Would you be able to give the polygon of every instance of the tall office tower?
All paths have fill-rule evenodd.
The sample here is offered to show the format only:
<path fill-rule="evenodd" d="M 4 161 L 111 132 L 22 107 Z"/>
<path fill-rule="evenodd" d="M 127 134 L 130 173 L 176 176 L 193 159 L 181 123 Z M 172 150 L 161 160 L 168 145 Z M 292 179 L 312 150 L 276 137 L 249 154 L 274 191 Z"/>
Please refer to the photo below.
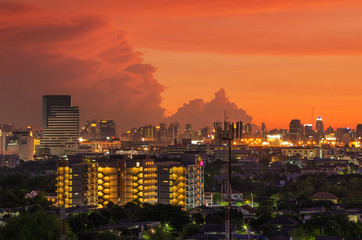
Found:
<path fill-rule="evenodd" d="M 99 131 L 97 121 L 93 119 L 92 121 L 87 120 L 81 130 L 80 135 L 82 138 L 89 139 L 99 139 Z"/>
<path fill-rule="evenodd" d="M 177 121 L 176 120 L 173 124 L 174 132 L 174 138 L 178 139 L 180 135 L 180 123 Z"/>
<path fill-rule="evenodd" d="M 200 131 L 200 134 L 201 138 L 208 138 L 210 134 L 210 127 L 205 127 L 203 128 L 202 128 L 198 131 Z"/>
<path fill-rule="evenodd" d="M 356 128 L 356 135 L 358 138 L 362 138 L 362 124 L 358 124 Z"/>
<path fill-rule="evenodd" d="M 192 125 L 188 123 L 187 123 L 184 130 L 185 138 L 190 139 L 192 139 Z"/>
<path fill-rule="evenodd" d="M 312 136 L 313 138 L 313 125 L 311 124 L 304 124 L 304 136 L 305 140 L 309 140 Z"/>
<path fill-rule="evenodd" d="M 316 129 L 317 133 L 322 134 L 324 131 L 324 126 L 322 118 L 319 116 L 316 120 Z"/>
<path fill-rule="evenodd" d="M 80 132 L 80 137 L 83 138 L 87 139 L 91 139 L 90 134 L 90 121 L 86 121 Z"/>
<path fill-rule="evenodd" d="M 99 132 L 100 138 L 104 139 L 107 138 L 113 138 L 118 137 L 118 135 L 116 131 L 116 123 L 112 120 L 100 120 L 98 123 Z"/>
<path fill-rule="evenodd" d="M 264 137 L 266 136 L 266 132 L 267 132 L 266 126 L 264 122 L 262 122 L 261 125 L 261 136 Z"/>
<path fill-rule="evenodd" d="M 144 139 L 145 138 L 149 140 L 154 139 L 155 139 L 155 127 L 151 125 L 147 125 L 149 126 L 145 126 L 143 127 L 143 131 L 142 135 Z"/>
<path fill-rule="evenodd" d="M 78 142 L 79 134 L 79 108 L 76 106 L 71 106 L 71 96 L 67 95 L 44 95 L 43 98 L 43 114 L 42 118 L 43 136 L 41 140 L 41 147 L 50 149 L 52 155 L 63 155 L 65 151 L 70 150 L 76 148 Z"/>
<path fill-rule="evenodd" d="M 337 141 L 347 143 L 351 141 L 352 139 L 352 132 L 350 128 L 348 127 L 346 128 L 337 128 L 335 134 L 335 135 L 337 139 Z"/>
<path fill-rule="evenodd" d="M 125 203 L 134 201 L 135 200 L 141 203 L 157 204 L 157 181 L 156 166 L 153 159 L 152 159 L 147 155 L 135 155 L 131 158 L 128 158 L 126 162 L 125 173 L 125 186 L 126 184 L 124 195 L 123 193 Z"/>
<path fill-rule="evenodd" d="M 170 124 L 168 128 L 167 135 L 168 133 L 168 140 L 169 142 L 173 142 L 176 138 L 177 141 L 179 139 L 180 131 L 180 126 L 179 122 L 175 121 L 177 122 L 171 123 Z"/>
<path fill-rule="evenodd" d="M 165 123 L 160 123 L 160 125 L 156 127 L 156 140 L 159 141 L 167 141 L 168 137 L 167 128 Z"/>
<path fill-rule="evenodd" d="M 252 125 L 249 123 L 248 123 L 244 125 L 244 132 L 243 130 L 244 135 L 246 138 L 250 138 L 252 135 Z"/>
<path fill-rule="evenodd" d="M 196 154 L 187 154 L 182 157 L 181 162 L 161 162 L 157 164 L 158 168 L 158 203 L 167 204 L 171 204 L 179 206 L 184 210 L 188 210 L 204 204 L 204 164 L 200 156 Z"/>
<path fill-rule="evenodd" d="M 296 119 L 292 119 L 289 125 L 289 132 L 290 140 L 293 141 L 299 141 L 301 140 L 302 132 L 302 126 L 300 120 Z"/>

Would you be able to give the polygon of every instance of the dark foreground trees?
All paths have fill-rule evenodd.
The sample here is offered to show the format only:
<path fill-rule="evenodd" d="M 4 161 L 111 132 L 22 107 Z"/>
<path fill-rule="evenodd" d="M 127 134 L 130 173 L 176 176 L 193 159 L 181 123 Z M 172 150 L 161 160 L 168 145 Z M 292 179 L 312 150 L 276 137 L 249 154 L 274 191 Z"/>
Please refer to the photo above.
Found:
<path fill-rule="evenodd" d="M 59 218 L 55 215 L 50 215 L 43 211 L 38 211 L 34 213 L 25 213 L 19 216 L 13 217 L 8 221 L 6 225 L 0 228 L 0 240 L 21 240 L 26 239 L 33 240 L 31 239 L 44 240 L 56 240 L 60 239 L 61 233 L 61 223 Z M 70 229 L 67 224 L 66 231 L 67 239 L 72 240 L 77 239 Z"/>

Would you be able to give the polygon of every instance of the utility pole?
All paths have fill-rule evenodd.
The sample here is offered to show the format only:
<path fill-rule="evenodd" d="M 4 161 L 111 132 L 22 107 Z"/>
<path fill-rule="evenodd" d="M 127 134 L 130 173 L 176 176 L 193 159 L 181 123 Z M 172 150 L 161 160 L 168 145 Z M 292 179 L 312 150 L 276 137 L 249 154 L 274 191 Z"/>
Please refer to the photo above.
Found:
<path fill-rule="evenodd" d="M 231 185 L 231 163 L 232 157 L 231 152 L 232 144 L 234 139 L 240 139 L 242 136 L 242 128 L 243 122 L 238 122 L 234 123 L 228 121 L 228 118 L 224 112 L 224 123 L 218 122 L 214 122 L 214 127 L 216 135 L 215 138 L 224 142 L 227 142 L 228 148 L 228 153 L 227 176 L 226 184 L 227 204 L 225 208 L 225 239 L 231 240 L 232 236 L 231 225 L 231 196 L 232 192 Z"/>

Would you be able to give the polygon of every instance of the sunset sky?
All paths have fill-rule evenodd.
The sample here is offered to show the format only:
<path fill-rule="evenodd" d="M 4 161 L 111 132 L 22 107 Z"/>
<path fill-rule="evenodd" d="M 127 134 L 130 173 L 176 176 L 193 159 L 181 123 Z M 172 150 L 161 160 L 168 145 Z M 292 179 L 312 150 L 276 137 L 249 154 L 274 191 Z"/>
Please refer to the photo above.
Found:
<path fill-rule="evenodd" d="M 318 115 L 322 116 L 326 127 L 354 127 L 362 121 L 362 2 L 355 0 L 242 0 L 185 0 L 181 1 L 159 0 L 150 1 L 142 0 L 122 0 L 54 1 L 44 0 L 0 1 L 0 122 L 12 122 L 20 126 L 32 125 L 39 128 L 41 116 L 41 95 L 46 94 L 71 94 L 75 105 L 80 106 L 82 121 L 93 118 L 115 118 L 122 130 L 132 126 L 169 120 L 194 121 L 194 126 L 202 126 L 204 117 L 213 118 L 204 121 L 222 120 L 223 109 L 235 120 L 251 121 L 257 125 L 264 121 L 268 129 L 277 128 L 287 128 L 291 118 L 301 119 L 302 123 L 314 123 Z"/>

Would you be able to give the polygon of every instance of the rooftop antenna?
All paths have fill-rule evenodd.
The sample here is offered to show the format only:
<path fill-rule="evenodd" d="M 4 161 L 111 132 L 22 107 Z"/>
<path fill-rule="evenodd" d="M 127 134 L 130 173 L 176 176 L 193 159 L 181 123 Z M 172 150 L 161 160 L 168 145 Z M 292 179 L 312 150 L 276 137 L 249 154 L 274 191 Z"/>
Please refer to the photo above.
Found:
<path fill-rule="evenodd" d="M 226 185 L 227 205 L 225 208 L 225 239 L 230 240 L 232 239 L 231 222 L 231 217 L 230 213 L 231 207 L 231 196 L 232 192 L 231 187 L 231 160 L 232 156 L 231 153 L 231 149 L 232 143 L 234 139 L 242 139 L 242 127 L 243 123 L 241 121 L 237 122 L 229 122 L 224 110 L 224 122 L 214 122 L 214 126 L 216 134 L 215 135 L 218 140 L 224 141 L 228 143 L 228 157 Z"/>

